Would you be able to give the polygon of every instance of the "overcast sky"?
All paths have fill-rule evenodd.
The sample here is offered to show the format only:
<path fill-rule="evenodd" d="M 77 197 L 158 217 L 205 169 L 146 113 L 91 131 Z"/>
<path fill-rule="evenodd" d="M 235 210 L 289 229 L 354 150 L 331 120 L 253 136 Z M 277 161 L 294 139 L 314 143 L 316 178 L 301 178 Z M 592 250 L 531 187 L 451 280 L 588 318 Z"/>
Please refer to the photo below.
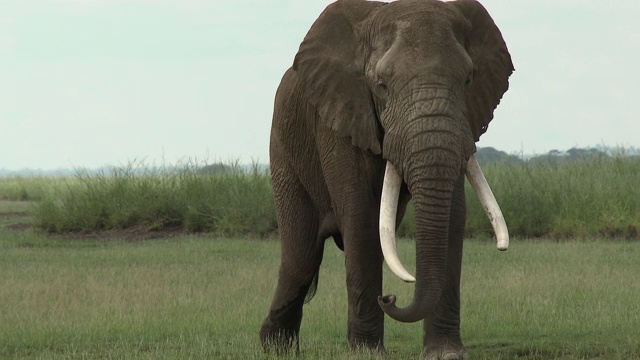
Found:
<path fill-rule="evenodd" d="M 215 161 L 235 160 L 268 162 L 268 141 L 274 94 L 282 75 L 289 66 L 305 33 L 329 0 L 174 0 L 56 0 L 0 0 L 0 169 L 51 169 L 125 164 L 130 161 L 145 159 L 149 163 L 174 163 L 187 159 Z M 553 149 L 602 145 L 640 147 L 640 0 L 488 0 L 482 1 L 502 31 L 516 68 L 507 92 L 479 146 L 490 146 L 512 153 L 543 153 Z"/>

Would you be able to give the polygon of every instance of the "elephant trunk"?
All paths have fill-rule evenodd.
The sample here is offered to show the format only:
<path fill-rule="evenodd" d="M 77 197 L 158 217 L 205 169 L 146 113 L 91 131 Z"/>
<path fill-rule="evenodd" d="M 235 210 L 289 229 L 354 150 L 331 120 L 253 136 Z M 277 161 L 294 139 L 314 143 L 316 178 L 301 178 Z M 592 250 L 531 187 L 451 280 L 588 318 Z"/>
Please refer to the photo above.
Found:
<path fill-rule="evenodd" d="M 397 252 L 395 235 L 398 200 L 402 179 L 391 162 L 387 162 L 383 184 L 383 190 L 381 199 L 379 228 L 382 251 L 386 262 L 392 272 L 402 280 L 406 282 L 415 282 L 415 277 L 408 272 L 401 263 Z M 472 155 L 467 162 L 465 173 L 480 201 L 492 225 L 496 236 L 497 248 L 501 251 L 507 250 L 509 245 L 509 234 L 504 217 L 489 185 L 474 155 Z"/>
<path fill-rule="evenodd" d="M 407 153 L 407 160 L 403 164 L 404 178 L 412 195 L 416 214 L 416 274 L 413 301 L 403 309 L 395 306 L 396 297 L 392 295 L 386 295 L 379 298 L 379 304 L 385 313 L 394 319 L 403 322 L 415 322 L 423 319 L 435 309 L 444 287 L 446 270 L 450 210 L 454 186 L 463 168 L 463 146 L 457 146 L 460 142 L 459 132 L 438 129 L 438 131 L 426 132 L 417 139 L 409 139 L 409 144 L 422 144 L 420 149 Z M 385 210 L 381 209 L 381 240 L 385 249 L 382 219 Z M 404 281 L 413 280 L 409 278 Z M 383 185 L 383 195 L 385 190 Z"/>

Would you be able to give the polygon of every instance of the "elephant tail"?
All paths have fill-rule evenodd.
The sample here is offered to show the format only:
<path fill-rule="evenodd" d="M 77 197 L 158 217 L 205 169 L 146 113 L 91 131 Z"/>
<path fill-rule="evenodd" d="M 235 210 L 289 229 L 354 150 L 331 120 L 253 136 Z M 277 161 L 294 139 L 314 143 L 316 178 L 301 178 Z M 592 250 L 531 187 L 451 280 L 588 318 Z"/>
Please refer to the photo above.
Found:
<path fill-rule="evenodd" d="M 317 290 L 318 281 L 319 273 L 319 269 L 315 274 L 309 286 L 304 302 L 305 304 L 310 302 L 315 295 Z"/>

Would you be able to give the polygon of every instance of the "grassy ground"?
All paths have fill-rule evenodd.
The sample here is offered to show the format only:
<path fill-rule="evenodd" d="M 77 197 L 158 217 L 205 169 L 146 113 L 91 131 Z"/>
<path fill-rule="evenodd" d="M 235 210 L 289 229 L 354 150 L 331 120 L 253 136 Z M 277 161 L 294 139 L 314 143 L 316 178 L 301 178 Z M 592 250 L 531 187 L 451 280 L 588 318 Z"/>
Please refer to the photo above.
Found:
<path fill-rule="evenodd" d="M 272 296 L 278 265 L 278 242 L 206 237 L 189 237 L 137 242 L 53 239 L 28 231 L 14 231 L 2 226 L 16 220 L 0 218 L 0 358 L 75 359 L 85 358 L 172 359 L 179 358 L 262 359 L 257 333 Z M 640 359 L 640 261 L 640 243 L 615 241 L 545 242 L 513 241 L 509 252 L 499 253 L 492 242 L 475 240 L 466 243 L 463 276 L 463 337 L 474 359 Z M 350 353 L 346 346 L 346 297 L 343 255 L 331 243 L 327 243 L 317 296 L 306 307 L 301 333 L 302 357 L 318 359 L 367 358 L 365 354 Z M 386 343 L 390 359 L 418 358 L 421 348 L 421 324 L 402 324 L 388 320 L 386 324 Z M 395 293 L 403 305 L 410 299 L 412 288 L 395 279 L 386 272 L 384 291 Z M 409 264 L 413 256 L 413 243 L 403 240 L 400 244 L 400 254 Z M 1 208 L 12 208 L 6 202 Z"/>

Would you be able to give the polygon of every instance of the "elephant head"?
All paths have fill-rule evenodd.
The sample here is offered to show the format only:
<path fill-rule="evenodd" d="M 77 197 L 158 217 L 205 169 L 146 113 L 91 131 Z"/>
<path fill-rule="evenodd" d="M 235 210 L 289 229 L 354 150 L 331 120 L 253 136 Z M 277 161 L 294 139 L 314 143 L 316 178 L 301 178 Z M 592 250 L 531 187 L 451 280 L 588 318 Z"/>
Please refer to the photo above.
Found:
<path fill-rule="evenodd" d="M 508 87 L 508 79 L 514 68 L 502 35 L 485 9 L 476 1 L 464 0 L 449 2 L 426 0 L 402 0 L 390 3 L 345 0 L 329 5 L 313 25 L 301 45 L 293 66 L 312 105 L 316 110 L 322 126 L 330 127 L 340 136 L 351 138 L 352 145 L 388 161 L 385 183 L 393 183 L 393 174 L 397 173 L 396 183 L 405 182 L 416 207 L 416 281 L 413 302 L 405 308 L 396 308 L 394 296 L 381 297 L 378 302 L 386 313 L 399 321 L 415 321 L 425 318 L 436 306 L 444 285 L 447 244 L 452 194 L 458 178 L 466 170 L 469 159 L 474 163 L 475 142 L 486 131 L 494 110 Z M 382 222 L 381 238 L 392 237 L 396 225 Z M 389 196 L 386 184 L 383 190 L 383 203 L 397 203 L 397 194 Z M 396 272 L 395 260 L 387 256 L 394 251 L 384 244 L 386 261 Z M 395 220 L 395 211 L 381 209 L 381 215 Z M 499 209 L 489 216 L 500 221 Z M 499 247 L 506 248 L 506 238 L 501 237 Z M 403 274 L 405 280 L 413 280 L 409 274 Z"/>

